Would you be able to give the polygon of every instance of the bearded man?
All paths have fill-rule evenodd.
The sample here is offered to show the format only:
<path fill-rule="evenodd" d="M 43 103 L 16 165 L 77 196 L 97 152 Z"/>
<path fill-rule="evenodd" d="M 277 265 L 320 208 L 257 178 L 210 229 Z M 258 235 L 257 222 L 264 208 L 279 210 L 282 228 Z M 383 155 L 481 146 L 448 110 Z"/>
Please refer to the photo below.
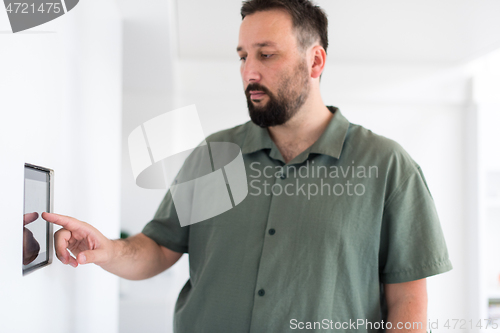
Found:
<path fill-rule="evenodd" d="M 139 234 L 125 240 L 110 240 L 88 224 L 69 217 L 44 213 L 45 220 L 64 226 L 55 236 L 57 256 L 63 263 L 73 265 L 95 263 L 110 272 L 128 279 L 146 279 L 168 269 L 185 253 L 189 254 L 190 276 L 179 295 L 175 309 L 174 328 L 175 333 L 212 332 L 286 332 L 301 328 L 316 332 L 345 331 L 374 332 L 394 329 L 410 332 L 425 332 L 427 309 L 426 277 L 451 270 L 451 265 L 433 201 L 420 167 L 397 143 L 348 121 L 337 108 L 323 103 L 320 91 L 320 78 L 325 66 L 328 44 L 326 14 L 308 0 L 247 0 L 243 5 L 237 52 L 241 62 L 240 69 L 251 122 L 208 136 L 207 142 L 230 142 L 240 146 L 251 191 L 242 202 L 225 212 L 202 222 L 182 227 L 169 190 L 155 216 Z M 189 157 L 180 173 L 188 173 L 195 164 Z M 313 169 L 305 177 L 300 168 Z M 67 249 L 76 254 L 76 259 L 70 256 Z"/>

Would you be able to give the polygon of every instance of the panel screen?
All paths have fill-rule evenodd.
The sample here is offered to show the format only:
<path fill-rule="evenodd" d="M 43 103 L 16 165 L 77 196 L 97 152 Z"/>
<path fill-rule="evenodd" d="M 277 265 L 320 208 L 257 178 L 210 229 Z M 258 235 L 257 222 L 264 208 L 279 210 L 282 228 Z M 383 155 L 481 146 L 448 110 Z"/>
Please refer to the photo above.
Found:
<path fill-rule="evenodd" d="M 24 191 L 23 233 L 23 255 L 22 260 L 23 274 L 26 274 L 51 263 L 52 259 L 52 225 L 41 218 L 42 212 L 52 212 L 53 174 L 52 170 L 28 164 L 25 164 Z"/>

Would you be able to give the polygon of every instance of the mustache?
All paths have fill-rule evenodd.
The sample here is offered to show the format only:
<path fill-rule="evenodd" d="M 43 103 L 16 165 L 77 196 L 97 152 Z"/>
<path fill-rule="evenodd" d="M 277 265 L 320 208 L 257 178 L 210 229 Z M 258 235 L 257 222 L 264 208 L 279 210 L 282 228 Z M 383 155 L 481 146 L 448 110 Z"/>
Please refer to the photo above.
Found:
<path fill-rule="evenodd" d="M 272 95 L 270 91 L 264 86 L 258 83 L 252 83 L 248 85 L 245 91 L 245 96 L 246 94 L 247 98 L 250 98 L 250 91 L 261 91 L 265 93 L 270 96 Z"/>

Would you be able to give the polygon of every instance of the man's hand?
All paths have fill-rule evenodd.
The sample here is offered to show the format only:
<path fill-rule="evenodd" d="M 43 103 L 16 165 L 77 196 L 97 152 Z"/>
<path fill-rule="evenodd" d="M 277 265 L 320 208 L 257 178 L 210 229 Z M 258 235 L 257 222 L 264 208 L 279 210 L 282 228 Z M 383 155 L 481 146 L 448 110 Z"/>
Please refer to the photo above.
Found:
<path fill-rule="evenodd" d="M 80 264 L 94 263 L 100 265 L 106 264 L 114 255 L 114 251 L 113 242 L 107 238 L 95 228 L 89 224 L 67 216 L 44 212 L 41 217 L 49 222 L 59 225 L 63 227 L 54 234 L 56 255 L 59 260 L 64 264 L 68 264 L 76 268 Z M 75 255 L 76 259 L 71 256 L 68 250 Z"/>
<path fill-rule="evenodd" d="M 89 224 L 67 216 L 43 212 L 42 218 L 50 222 L 64 227 L 54 234 L 56 255 L 61 262 L 76 267 L 80 264 L 95 263 L 104 269 L 125 279 L 138 280 L 149 278 L 162 272 L 178 261 L 182 254 L 159 245 L 150 238 L 141 233 L 123 240 L 111 240 L 107 238 L 95 228 Z M 75 255 L 76 259 L 71 256 L 68 250 Z"/>

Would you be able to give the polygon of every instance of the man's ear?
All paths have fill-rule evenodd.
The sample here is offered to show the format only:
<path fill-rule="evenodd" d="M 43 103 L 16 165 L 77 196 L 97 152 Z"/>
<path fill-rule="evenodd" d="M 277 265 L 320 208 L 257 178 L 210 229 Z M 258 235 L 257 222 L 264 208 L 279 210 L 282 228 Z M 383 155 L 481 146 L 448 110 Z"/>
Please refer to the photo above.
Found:
<path fill-rule="evenodd" d="M 323 47 L 319 45 L 315 45 L 311 50 L 311 56 L 313 59 L 311 69 L 311 77 L 314 78 L 319 78 L 323 71 L 326 63 L 326 53 Z"/>

